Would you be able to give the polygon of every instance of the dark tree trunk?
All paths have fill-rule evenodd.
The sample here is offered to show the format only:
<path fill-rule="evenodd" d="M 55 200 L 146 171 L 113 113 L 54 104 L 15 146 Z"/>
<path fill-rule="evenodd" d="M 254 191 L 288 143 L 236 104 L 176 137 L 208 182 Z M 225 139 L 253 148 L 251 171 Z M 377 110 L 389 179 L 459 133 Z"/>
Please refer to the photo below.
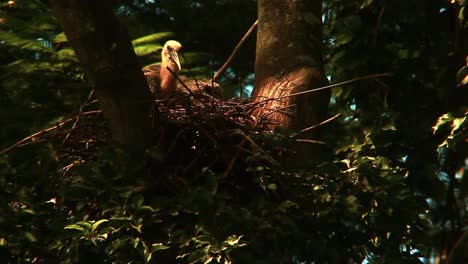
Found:
<path fill-rule="evenodd" d="M 323 72 L 322 47 L 321 1 L 295 0 L 258 0 L 258 25 L 255 70 L 256 77 L 253 95 L 253 102 L 260 102 L 267 99 L 287 96 L 291 94 L 324 86 L 327 82 Z M 257 118 L 267 118 L 271 123 L 270 128 L 282 127 L 299 130 L 309 127 L 323 121 L 326 115 L 330 94 L 328 90 L 304 95 L 271 100 L 261 106 L 255 114 Z M 308 132 L 304 137 L 315 140 L 318 136 L 317 129 Z"/>
<path fill-rule="evenodd" d="M 113 139 L 124 146 L 130 146 L 141 148 L 149 144 L 151 135 L 149 112 L 152 97 L 132 46 L 127 32 L 115 16 L 108 1 L 76 0 L 50 0 L 52 7 L 89 80 L 93 83 L 94 89 L 105 116 L 109 121 Z"/>

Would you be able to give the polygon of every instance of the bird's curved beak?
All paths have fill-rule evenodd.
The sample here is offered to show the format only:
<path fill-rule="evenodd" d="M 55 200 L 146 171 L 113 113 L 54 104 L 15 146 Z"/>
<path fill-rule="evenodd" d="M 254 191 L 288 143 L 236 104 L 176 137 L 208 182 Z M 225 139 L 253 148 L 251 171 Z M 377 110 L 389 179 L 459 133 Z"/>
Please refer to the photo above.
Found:
<path fill-rule="evenodd" d="M 171 61 L 175 63 L 177 66 L 179 71 L 180 69 L 181 71 L 181 67 L 178 55 L 179 54 L 175 51 L 173 50 L 168 53 L 170 53 L 170 57 Z"/>

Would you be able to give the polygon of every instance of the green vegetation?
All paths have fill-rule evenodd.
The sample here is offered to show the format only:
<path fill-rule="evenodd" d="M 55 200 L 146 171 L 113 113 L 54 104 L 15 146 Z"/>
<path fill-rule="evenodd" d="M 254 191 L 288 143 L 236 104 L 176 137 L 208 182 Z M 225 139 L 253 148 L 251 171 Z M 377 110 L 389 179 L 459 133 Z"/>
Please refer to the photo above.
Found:
<path fill-rule="evenodd" d="M 466 231 L 468 182 L 467 171 L 467 84 L 468 26 L 465 1 L 370 0 L 324 1 L 323 7 L 326 75 L 335 83 L 378 73 L 388 73 L 392 76 L 363 80 L 333 88 L 329 113 L 341 115 L 321 127 L 326 148 L 320 158 L 298 163 L 292 146 L 298 131 L 277 130 L 271 133 L 260 133 L 245 127 L 220 126 L 218 122 L 188 126 L 173 133 L 178 135 L 169 153 L 156 146 L 146 151 L 144 160 L 122 172 L 120 162 L 125 152 L 102 138 L 108 138 L 105 121 L 98 115 L 82 116 L 81 138 L 73 133 L 74 122 L 70 122 L 0 155 L 0 263 L 363 263 L 431 263 L 434 259 L 447 260 L 460 236 Z M 0 5 L 0 149 L 5 149 L 25 137 L 58 124 L 79 112 L 99 110 L 99 106 L 88 98 L 91 88 L 62 30 L 45 1 L 35 0 L 2 1 Z M 142 66 L 158 62 L 162 45 L 166 39 L 177 39 L 184 45 L 186 74 L 208 77 L 223 64 L 232 49 L 256 18 L 256 1 L 141 1 L 117 1 L 116 12 L 129 31 Z M 219 81 L 227 98 L 250 85 L 254 59 L 255 42 L 252 36 Z M 452 263 L 467 257 L 455 249 Z"/>

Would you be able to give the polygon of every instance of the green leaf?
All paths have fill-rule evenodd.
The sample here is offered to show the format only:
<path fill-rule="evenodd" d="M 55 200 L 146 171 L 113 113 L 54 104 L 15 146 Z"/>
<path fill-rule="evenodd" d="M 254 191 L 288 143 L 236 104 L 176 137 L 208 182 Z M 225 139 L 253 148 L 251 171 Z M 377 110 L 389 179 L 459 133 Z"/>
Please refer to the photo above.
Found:
<path fill-rule="evenodd" d="M 110 220 L 123 221 L 128 221 L 132 220 L 132 217 L 121 217 L 113 216 L 115 217 L 111 217 Z"/>
<path fill-rule="evenodd" d="M 132 41 L 133 46 L 137 46 L 146 44 L 151 43 L 160 43 L 165 39 L 172 38 L 175 34 L 171 32 L 159 32 L 161 33 L 156 33 L 144 36 L 136 39 Z"/>
<path fill-rule="evenodd" d="M 64 32 L 63 32 L 59 33 L 59 34 L 55 36 L 54 41 L 55 42 L 68 42 L 67 38 Z"/>
<path fill-rule="evenodd" d="M 88 229 L 91 229 L 92 225 L 90 222 L 81 221 L 74 224 L 81 226 L 82 226 Z"/>
<path fill-rule="evenodd" d="M 143 206 L 138 207 L 138 210 L 145 211 L 149 211 L 154 213 L 155 211 L 156 213 L 156 209 L 152 208 L 151 206 L 145 205 Z"/>
<path fill-rule="evenodd" d="M 227 244 L 231 246 L 238 245 L 241 238 L 242 238 L 242 234 L 241 236 L 232 235 L 228 237 L 225 241 Z"/>
<path fill-rule="evenodd" d="M 133 239 L 132 247 L 133 246 L 135 248 L 139 247 L 138 246 L 141 242 L 140 238 L 136 237 L 138 238 Z"/>
<path fill-rule="evenodd" d="M 373 0 L 363 0 L 360 6 L 360 9 L 362 9 L 370 5 L 375 1 Z"/>
<path fill-rule="evenodd" d="M 151 248 L 152 252 L 158 251 L 161 250 L 169 249 L 171 247 L 161 244 L 163 243 L 156 243 L 152 244 Z"/>
<path fill-rule="evenodd" d="M 197 262 L 201 261 L 206 258 L 207 254 L 208 253 L 204 250 L 206 249 L 200 249 L 193 252 L 189 255 L 188 260 L 189 264 L 197 263 Z"/>
<path fill-rule="evenodd" d="M 152 257 L 152 253 L 150 252 L 151 253 L 147 253 L 146 258 L 146 262 L 149 262 L 150 261 Z"/>
<path fill-rule="evenodd" d="M 72 225 L 68 225 L 63 229 L 77 230 L 82 232 L 86 231 L 85 230 L 82 226 L 74 224 L 70 224 Z"/>
<path fill-rule="evenodd" d="M 91 227 L 91 231 L 95 231 L 97 227 L 103 223 L 110 221 L 106 219 L 102 219 L 100 220 L 99 220 L 93 223 Z"/>
<path fill-rule="evenodd" d="M 29 232 L 25 232 L 25 234 L 24 234 L 27 240 L 31 242 L 36 242 L 38 241 L 36 237 L 31 233 Z"/>
<path fill-rule="evenodd" d="M 466 85 L 468 82 L 468 66 L 463 66 L 457 73 L 457 80 L 460 85 Z"/>
<path fill-rule="evenodd" d="M 438 132 L 440 128 L 450 122 L 455 118 L 450 115 L 452 114 L 446 113 L 439 117 L 435 124 L 432 128 L 434 133 Z"/>
<path fill-rule="evenodd" d="M 134 49 L 137 56 L 147 56 L 152 54 L 156 54 L 162 51 L 162 46 L 159 44 L 143 44 L 145 45 L 137 46 Z"/>
<path fill-rule="evenodd" d="M 24 52 L 25 51 L 35 52 L 48 53 L 52 53 L 53 49 L 44 45 L 40 41 L 33 39 L 29 39 L 17 34 L 0 30 L 0 39 L 2 40 L 1 44 L 8 47 L 15 49 L 20 49 Z"/>
<path fill-rule="evenodd" d="M 73 49 L 69 48 L 65 48 L 60 50 L 56 53 L 57 58 L 60 60 L 66 60 L 71 61 L 78 62 L 76 55 Z"/>
<path fill-rule="evenodd" d="M 276 184 L 272 183 L 270 184 L 268 184 L 267 188 L 273 191 L 276 191 L 278 187 L 277 186 Z"/>

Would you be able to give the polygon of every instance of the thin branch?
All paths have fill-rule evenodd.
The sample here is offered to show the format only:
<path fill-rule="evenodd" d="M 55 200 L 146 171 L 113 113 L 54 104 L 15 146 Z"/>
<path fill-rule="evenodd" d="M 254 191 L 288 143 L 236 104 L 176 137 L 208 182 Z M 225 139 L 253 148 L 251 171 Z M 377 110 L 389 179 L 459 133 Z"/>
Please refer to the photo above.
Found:
<path fill-rule="evenodd" d="M 179 81 L 188 92 L 191 96 L 195 97 L 195 95 L 190 89 L 179 77 L 171 68 L 167 66 L 168 67 L 166 67 L 169 72 Z"/>
<path fill-rule="evenodd" d="M 302 142 L 314 144 L 318 144 L 325 145 L 326 143 L 322 141 L 307 139 L 296 139 L 297 142 Z"/>
<path fill-rule="evenodd" d="M 384 73 L 382 74 L 377 74 L 360 77 L 346 81 L 321 87 L 305 91 L 290 94 L 290 95 L 281 96 L 273 98 L 268 98 L 264 100 L 258 102 L 250 103 L 253 104 L 259 104 L 274 100 L 282 99 L 296 96 L 310 93 L 319 91 L 333 88 L 339 86 L 352 83 L 363 80 L 376 78 L 381 77 L 389 77 L 393 75 L 389 73 Z"/>
<path fill-rule="evenodd" d="M 93 89 L 88 96 L 88 97 L 85 101 L 80 107 L 77 117 L 72 127 L 69 131 L 66 136 L 62 142 L 62 145 L 64 145 L 69 138 L 71 134 L 70 133 L 71 131 L 75 129 L 77 125 L 80 120 L 80 115 L 83 111 L 86 106 L 90 104 L 90 101 L 92 97 L 94 94 L 94 89 Z"/>
<path fill-rule="evenodd" d="M 374 34 L 373 43 L 372 42 L 373 47 L 375 47 L 377 42 L 378 34 L 378 30 L 381 24 L 382 17 L 385 9 L 385 7 L 383 6 L 380 11 L 379 13 L 377 22 L 374 30 Z"/>
<path fill-rule="evenodd" d="M 236 130 L 233 130 L 233 133 L 237 134 L 243 137 L 244 137 L 244 139 L 251 143 L 251 146 L 258 150 L 260 152 L 268 158 L 269 162 L 270 162 L 275 165 L 279 165 L 279 163 L 266 151 L 262 148 L 252 139 L 243 131 L 238 129 L 234 129 Z M 242 149 L 241 146 L 240 149 Z"/>
<path fill-rule="evenodd" d="M 24 145 L 30 140 L 34 142 L 35 140 L 34 138 L 59 128 L 70 122 L 74 121 L 76 117 L 77 118 L 78 114 L 73 117 L 65 120 L 59 123 L 54 126 L 37 132 L 17 142 L 9 147 L 6 148 L 0 151 L 0 155 L 2 155 L 8 152 L 17 147 Z M 95 111 L 90 111 L 81 113 L 80 115 L 91 115 L 101 113 L 101 110 L 97 110 Z"/>
<path fill-rule="evenodd" d="M 275 113 L 279 113 L 284 114 L 289 116 L 293 115 L 291 114 L 293 113 L 284 111 L 285 109 L 292 108 L 296 106 L 297 105 L 293 104 L 283 107 L 274 109 L 269 109 L 265 108 L 266 110 L 270 110 L 270 112 L 266 113 L 261 115 L 261 118 L 266 118 L 270 115 L 274 114 Z"/>
<path fill-rule="evenodd" d="M 454 261 L 455 259 L 456 261 L 456 255 L 459 254 L 463 254 L 463 250 L 462 245 L 467 243 L 468 239 L 468 230 L 465 230 L 456 241 L 449 253 L 445 262 L 447 264 L 455 264 Z"/>
<path fill-rule="evenodd" d="M 218 70 L 214 76 L 211 81 L 212 82 L 218 78 L 227 68 L 240 48 L 246 40 L 256 27 L 258 23 L 258 20 L 256 20 L 243 37 L 234 49 L 233 51 L 227 60 L 222 67 Z"/>
<path fill-rule="evenodd" d="M 207 105 L 205 101 L 200 99 L 200 98 L 195 95 L 192 91 L 179 77 L 173 70 L 168 67 L 166 67 L 169 72 L 179 81 L 192 97 L 200 102 L 206 107 L 207 107 Z M 195 80 L 196 82 L 197 88 L 200 92 L 197 81 Z"/>
<path fill-rule="evenodd" d="M 309 131 L 315 128 L 323 125 L 335 119 L 341 115 L 341 113 L 339 113 L 330 118 L 319 123 L 307 128 L 301 130 L 297 135 L 298 135 L 305 132 Z"/>

